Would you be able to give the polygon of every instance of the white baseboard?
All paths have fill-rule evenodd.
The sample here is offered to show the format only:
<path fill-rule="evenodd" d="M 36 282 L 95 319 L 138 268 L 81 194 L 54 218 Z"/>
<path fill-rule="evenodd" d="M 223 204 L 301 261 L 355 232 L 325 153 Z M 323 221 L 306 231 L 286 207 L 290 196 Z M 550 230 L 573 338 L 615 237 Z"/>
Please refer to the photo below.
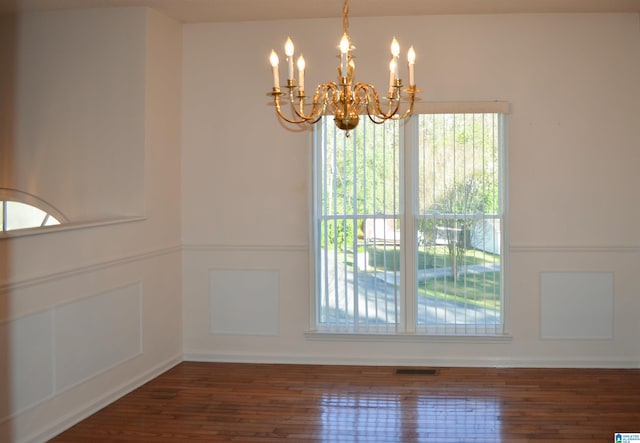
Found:
<path fill-rule="evenodd" d="M 290 364 L 354 365 L 377 366 L 417 366 L 456 367 L 489 367 L 512 368 L 592 368 L 615 369 L 635 369 L 640 368 L 640 359 L 634 360 L 603 359 L 575 360 L 529 359 L 502 359 L 498 358 L 476 359 L 420 358 L 373 358 L 318 356 L 308 355 L 300 356 L 281 354 L 268 354 L 260 355 L 254 354 L 232 353 L 223 354 L 200 351 L 185 352 L 184 361 L 241 363 Z"/>
<path fill-rule="evenodd" d="M 122 385 L 107 392 L 99 398 L 80 407 L 62 417 L 58 420 L 50 425 L 45 429 L 40 429 L 34 434 L 20 440 L 20 442 L 29 443 L 39 443 L 44 442 L 52 438 L 86 418 L 163 373 L 172 368 L 183 361 L 182 354 L 179 354 L 164 362 L 157 365 L 135 378 Z"/>

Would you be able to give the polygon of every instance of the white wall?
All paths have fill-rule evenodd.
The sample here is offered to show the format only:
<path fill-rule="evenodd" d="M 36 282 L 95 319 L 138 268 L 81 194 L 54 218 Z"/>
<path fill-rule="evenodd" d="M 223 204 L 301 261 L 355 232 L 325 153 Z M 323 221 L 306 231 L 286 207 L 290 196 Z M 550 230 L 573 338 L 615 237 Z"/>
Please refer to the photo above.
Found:
<path fill-rule="evenodd" d="M 272 82 L 267 57 L 273 46 L 281 53 L 284 40 L 290 35 L 307 60 L 308 86 L 336 77 L 336 45 L 341 33 L 339 20 L 309 20 L 186 25 L 184 29 L 182 198 L 184 351 L 188 359 L 254 361 L 552 366 L 639 366 L 640 350 L 636 317 L 640 307 L 640 285 L 637 275 L 640 265 L 640 206 L 635 204 L 640 183 L 640 134 L 637 130 L 640 107 L 640 32 L 638 14 L 434 16 L 350 19 L 350 33 L 357 50 L 357 79 L 385 86 L 388 45 L 394 34 L 406 48 L 411 42 L 418 53 L 416 80 L 425 101 L 510 101 L 512 110 L 508 120 L 510 234 L 508 240 L 507 326 L 512 339 L 491 341 L 406 338 L 388 339 L 335 339 L 304 336 L 309 326 L 308 201 L 310 134 L 286 131 L 279 123 L 267 96 Z M 569 275 L 614 275 L 610 298 L 614 317 L 595 319 L 613 326 L 612 338 L 542 339 L 541 325 L 549 322 L 541 316 L 541 276 L 546 272 L 565 272 Z M 209 332 L 211 311 L 222 308 L 210 302 L 210 274 L 226 270 L 275 272 L 279 276 L 277 334 L 218 334 Z M 578 321 L 590 322 L 588 309 Z"/>
<path fill-rule="evenodd" d="M 267 54 L 291 35 L 307 60 L 309 85 L 335 77 L 335 46 L 342 30 L 338 20 L 181 25 L 155 12 L 141 9 L 113 9 L 27 14 L 18 26 L 3 21 L 2 36 L 17 35 L 38 24 L 23 40 L 0 39 L 2 55 L 27 70 L 26 59 L 40 53 L 40 82 L 59 81 L 95 95 L 89 101 L 112 105 L 106 114 L 79 115 L 76 102 L 58 101 L 58 117 L 91 121 L 91 130 L 30 121 L 24 109 L 52 110 L 50 101 L 37 104 L 38 90 L 16 88 L 18 76 L 0 62 L 0 147 L 2 180 L 24 174 L 15 161 L 30 150 L 29 137 L 47 127 L 52 140 L 71 140 L 69 150 L 77 149 L 83 137 L 109 133 L 124 115 L 131 125 L 114 148 L 132 170 L 115 178 L 120 189 L 132 189 L 132 208 L 143 209 L 144 220 L 0 240 L 0 441 L 42 441 L 180 360 L 184 351 L 188 358 L 210 360 L 354 363 L 566 366 L 639 366 L 640 342 L 635 314 L 639 311 L 640 207 L 633 202 L 640 180 L 635 170 L 640 158 L 640 134 L 636 129 L 640 109 L 640 30 L 638 14 L 451 16 L 350 19 L 350 31 L 357 48 L 359 79 L 385 85 L 387 47 L 394 31 L 403 45 L 414 44 L 418 52 L 417 80 L 426 101 L 508 100 L 512 105 L 509 126 L 510 223 L 507 316 L 510 341 L 403 338 L 392 339 L 354 338 L 349 340 L 309 337 L 308 204 L 310 133 L 289 132 L 279 125 L 266 94 L 272 86 Z M 547 276 L 558 271 L 570 276 L 585 273 L 605 282 L 612 276 L 613 337 L 596 339 L 542 339 L 541 325 L 554 325 L 541 315 Z M 277 303 L 254 329 L 210 332 L 212 313 L 211 275 L 223 275 L 231 286 L 239 274 L 261 277 L 270 290 L 259 306 Z M 110 48 L 103 57 L 63 57 L 66 66 L 57 66 L 57 58 L 36 46 L 49 31 L 63 48 L 71 36 Z M 109 177 L 100 153 L 92 152 L 78 165 L 72 161 L 55 167 L 64 173 Z M 87 87 L 87 69 L 94 80 L 113 86 L 102 91 Z M 243 296 L 260 297 L 255 285 L 237 285 Z M 111 45 L 122 33 L 129 39 L 125 45 Z M 112 153 L 102 138 L 94 143 Z M 240 308 L 245 297 L 229 304 Z M 560 289 L 574 287 L 561 279 Z"/>
<path fill-rule="evenodd" d="M 27 79 L 38 78 L 33 88 L 19 88 L 12 107 L 5 107 L 18 130 L 9 138 L 7 126 L 2 126 L 2 158 L 20 159 L 1 170 L 35 186 L 40 172 L 75 196 L 85 191 L 79 182 L 66 183 L 66 177 L 96 178 L 85 186 L 116 187 L 116 194 L 92 194 L 99 204 L 123 203 L 145 217 L 139 221 L 102 226 L 94 226 L 35 235 L 0 239 L 0 442 L 43 441 L 182 360 L 180 237 L 180 104 L 182 32 L 180 24 L 156 12 L 130 8 L 25 14 L 19 21 L 16 46 L 2 54 L 13 54 Z M 82 49 L 79 55 L 45 51 L 42 46 L 57 43 L 59 48 Z M 23 110 L 39 110 L 65 125 L 49 124 Z M 86 108 L 78 109 L 78 101 L 67 96 L 85 92 Z M 111 169 L 110 156 L 131 170 Z M 132 200 L 110 198 L 130 192 Z M 44 90 L 55 92 L 54 97 L 42 97 Z M 43 172 L 44 165 L 54 169 Z M 39 143 L 50 139 L 57 143 Z"/>
<path fill-rule="evenodd" d="M 0 157 L 2 174 L 0 186 L 29 193 L 43 199 L 63 213 L 69 221 L 73 222 L 142 214 L 144 210 L 144 129 L 145 89 L 138 87 L 145 82 L 145 29 L 137 24 L 139 17 L 115 10 L 71 11 L 64 14 L 44 12 L 16 18 L 14 26 L 9 26 L 11 17 L 3 18 L 6 41 L 0 54 L 10 90 L 16 105 L 3 116 L 11 135 L 2 139 L 1 147 L 4 154 Z M 121 32 L 111 32 L 117 27 Z"/>

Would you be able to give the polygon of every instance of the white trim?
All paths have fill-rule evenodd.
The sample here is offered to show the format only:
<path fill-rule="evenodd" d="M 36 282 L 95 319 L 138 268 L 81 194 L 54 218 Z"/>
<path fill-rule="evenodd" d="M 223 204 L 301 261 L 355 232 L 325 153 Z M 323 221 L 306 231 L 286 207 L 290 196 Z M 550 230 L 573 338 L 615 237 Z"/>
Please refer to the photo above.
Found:
<path fill-rule="evenodd" d="M 408 240 L 417 238 L 416 217 L 417 212 L 418 178 L 419 124 L 417 115 L 404 121 L 399 134 L 400 152 L 400 200 L 401 226 L 404 225 L 400 240 L 401 244 L 400 251 L 405 251 L 400 256 L 401 293 L 400 320 L 401 329 L 405 335 L 414 334 L 416 330 L 418 289 L 418 281 L 416 275 L 416 269 L 417 246 L 415 241 Z"/>
<path fill-rule="evenodd" d="M 411 366 L 460 367 L 515 368 L 576 368 L 595 369 L 599 368 L 608 369 L 635 369 L 640 368 L 640 357 L 635 360 L 605 359 L 592 360 L 570 359 L 565 360 L 531 359 L 487 358 L 482 359 L 454 358 L 432 358 L 426 357 L 404 358 L 394 358 L 340 357 L 321 355 L 263 354 L 233 353 L 215 353 L 197 350 L 185 352 L 184 361 L 227 363 L 282 364 L 350 365 L 375 366 Z"/>
<path fill-rule="evenodd" d="M 42 227 L 27 228 L 0 232 L 0 240 L 23 237 L 69 231 L 92 228 L 113 225 L 143 221 L 147 220 L 145 216 L 126 216 L 116 218 L 66 223 L 61 221 L 61 224 Z"/>
<path fill-rule="evenodd" d="M 383 333 L 343 333 L 312 331 L 307 331 L 304 336 L 310 340 L 325 341 L 364 341 L 385 342 L 409 342 L 432 343 L 466 343 L 470 344 L 485 343 L 511 343 L 513 338 L 510 334 L 482 335 L 448 335 L 426 334 L 414 333 L 416 334 L 404 333 L 393 334 Z"/>
<path fill-rule="evenodd" d="M 309 246 L 304 244 L 280 245 L 254 245 L 215 244 L 193 243 L 191 244 L 183 244 L 182 249 L 188 252 L 297 252 L 303 252 L 305 253 L 309 251 Z"/>
<path fill-rule="evenodd" d="M 415 334 L 420 328 L 416 323 L 417 280 L 414 274 L 416 254 L 415 245 L 407 239 L 415 238 L 417 211 L 416 205 L 417 167 L 418 116 L 426 114 L 478 114 L 498 116 L 494 123 L 498 125 L 496 134 L 499 144 L 500 165 L 499 169 L 500 207 L 497 215 L 491 217 L 501 222 L 500 253 L 502 270 L 500 278 L 502 306 L 500 310 L 500 334 L 508 328 L 507 286 L 508 262 L 506 241 L 508 237 L 507 178 L 507 135 L 505 114 L 509 112 L 509 103 L 505 101 L 493 101 L 491 102 L 444 102 L 420 103 L 415 109 L 413 118 L 405 120 L 398 130 L 400 150 L 399 167 L 399 212 L 394 206 L 394 217 L 400 217 L 404 232 L 400 239 L 401 262 L 399 275 L 400 291 L 397 309 L 400 313 L 400 318 L 389 328 L 399 330 L 406 335 Z M 316 325 L 319 293 L 317 278 L 318 272 L 317 265 L 314 261 L 318 252 L 313 249 L 317 247 L 318 197 L 327 190 L 319 190 L 320 148 L 325 136 L 331 138 L 325 131 L 315 129 L 313 141 L 313 161 L 311 167 L 309 188 L 310 215 L 309 230 L 310 234 L 310 304 L 309 329 L 321 329 L 321 325 Z M 348 221 L 369 217 L 369 214 L 349 214 Z M 353 319 L 358 319 L 358 312 L 348 313 Z M 323 220 L 339 216 L 330 217 L 322 216 Z M 356 311 L 358 304 L 351 308 Z M 392 215 L 385 213 L 385 218 Z"/>
<path fill-rule="evenodd" d="M 318 185 L 318 177 L 316 165 L 318 161 L 317 146 L 320 143 L 319 138 L 320 131 L 316 125 L 311 134 L 310 139 L 311 151 L 307 150 L 307 175 L 308 179 L 307 186 L 307 200 L 308 246 L 308 300 L 309 304 L 307 328 L 315 327 L 317 315 L 317 303 L 316 294 L 319 292 L 317 280 L 315 277 L 316 263 L 316 253 L 315 238 L 317 234 L 316 221 L 317 195 L 316 188 Z"/>
<path fill-rule="evenodd" d="M 510 331 L 510 307 L 511 293 L 509 292 L 510 284 L 509 278 L 511 263 L 510 250 L 507 245 L 510 234 L 510 228 L 511 222 L 509 200 L 509 191 L 510 187 L 509 178 L 509 164 L 508 123 L 505 114 L 498 117 L 500 131 L 499 138 L 500 180 L 502 184 L 500 187 L 499 205 L 501 234 L 500 245 L 501 267 L 500 275 L 502 288 L 501 311 L 501 320 L 503 331 Z"/>
<path fill-rule="evenodd" d="M 131 380 L 126 383 L 107 392 L 94 401 L 87 405 L 77 407 L 75 410 L 65 415 L 61 418 L 44 429 L 23 439 L 22 442 L 34 443 L 46 441 L 54 437 L 108 405 L 174 367 L 183 361 L 182 354 L 178 354 L 164 362 L 157 365 Z"/>
<path fill-rule="evenodd" d="M 497 101 L 457 102 L 415 102 L 413 115 L 424 114 L 466 114 L 485 113 L 510 114 L 510 103 L 506 101 Z"/>
<path fill-rule="evenodd" d="M 545 253 L 549 252 L 558 253 L 636 253 L 640 252 L 640 246 L 636 245 L 551 245 L 543 245 L 511 244 L 508 249 L 511 253 Z"/>

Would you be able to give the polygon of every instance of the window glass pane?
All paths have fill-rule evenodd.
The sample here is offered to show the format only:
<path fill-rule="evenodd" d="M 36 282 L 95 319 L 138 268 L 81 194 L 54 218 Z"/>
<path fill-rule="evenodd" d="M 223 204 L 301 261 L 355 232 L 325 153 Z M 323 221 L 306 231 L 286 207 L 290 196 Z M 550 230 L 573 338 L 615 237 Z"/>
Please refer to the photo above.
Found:
<path fill-rule="evenodd" d="M 378 126 L 364 118 L 350 136 L 336 128 L 332 120 L 325 118 L 316 128 L 314 154 L 314 195 L 315 327 L 321 331 L 344 332 L 401 332 L 425 334 L 501 334 L 503 326 L 503 258 L 501 253 L 504 221 L 502 194 L 502 115 L 492 113 L 472 114 L 433 114 L 417 116 L 410 132 L 400 138 L 401 125 L 392 121 Z M 412 211 L 404 212 L 400 201 L 406 198 Z"/>
<path fill-rule="evenodd" d="M 46 212 L 27 204 L 8 200 L 6 208 L 7 213 L 6 216 L 6 224 L 7 222 L 6 230 L 23 229 L 33 227 L 40 227 L 46 215 Z"/>
<path fill-rule="evenodd" d="M 54 217 L 50 215 L 48 215 L 44 222 L 43 226 L 48 226 L 59 225 L 60 223 L 61 222 Z"/>
<path fill-rule="evenodd" d="M 316 235 L 316 301 L 317 325 L 325 329 L 355 331 L 395 329 L 399 321 L 400 271 L 400 232 L 399 228 L 400 202 L 400 162 L 398 124 L 394 121 L 377 126 L 364 118 L 349 137 L 335 126 L 332 119 L 324 118 L 316 147 L 317 180 Z"/>
<path fill-rule="evenodd" d="M 416 311 L 417 326 L 436 333 L 457 333 L 461 331 L 494 333 L 501 328 L 502 289 L 500 243 L 502 218 L 500 204 L 500 161 L 499 114 L 434 114 L 419 116 L 417 183 L 417 212 L 415 222 L 418 233 L 417 257 L 415 264 L 417 278 Z"/>

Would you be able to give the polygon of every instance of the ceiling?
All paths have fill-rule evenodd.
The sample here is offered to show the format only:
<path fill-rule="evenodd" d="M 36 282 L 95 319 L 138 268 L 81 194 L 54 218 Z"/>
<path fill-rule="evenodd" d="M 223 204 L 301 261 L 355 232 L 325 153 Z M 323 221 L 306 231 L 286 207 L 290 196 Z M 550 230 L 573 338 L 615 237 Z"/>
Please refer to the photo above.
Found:
<path fill-rule="evenodd" d="M 147 6 L 163 11 L 167 14 L 183 22 L 219 22 L 340 17 L 342 9 L 343 0 L 0 0 L 0 14 L 28 11 L 96 7 L 114 7 Z M 640 0 L 350 0 L 350 17 L 450 14 L 525 13 L 618 12 L 640 12 Z"/>

